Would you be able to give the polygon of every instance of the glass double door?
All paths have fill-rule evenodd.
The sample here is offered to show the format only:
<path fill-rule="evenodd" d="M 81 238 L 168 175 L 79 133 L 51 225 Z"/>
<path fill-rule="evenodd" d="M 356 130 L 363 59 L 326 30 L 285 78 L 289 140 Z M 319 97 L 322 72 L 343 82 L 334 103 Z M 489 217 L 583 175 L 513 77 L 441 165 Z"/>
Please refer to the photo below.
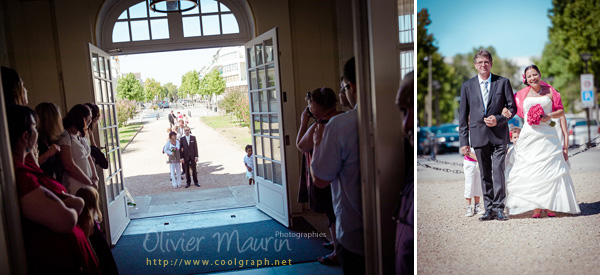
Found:
<path fill-rule="evenodd" d="M 248 76 L 248 86 L 250 105 L 251 127 L 254 163 L 254 171 L 257 191 L 257 208 L 269 215 L 284 225 L 289 227 L 289 211 L 285 167 L 285 146 L 281 106 L 281 94 L 277 38 L 277 29 L 275 28 L 259 36 L 245 44 L 246 56 L 246 64 Z"/>

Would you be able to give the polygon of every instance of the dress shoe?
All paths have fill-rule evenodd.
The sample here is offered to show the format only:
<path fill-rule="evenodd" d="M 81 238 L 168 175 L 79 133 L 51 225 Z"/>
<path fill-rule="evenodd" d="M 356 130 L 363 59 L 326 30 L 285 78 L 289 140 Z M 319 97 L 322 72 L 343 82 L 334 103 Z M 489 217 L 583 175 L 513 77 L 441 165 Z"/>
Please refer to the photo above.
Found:
<path fill-rule="evenodd" d="M 496 220 L 500 220 L 503 221 L 508 220 L 508 218 L 504 212 L 503 209 L 502 211 L 498 211 L 495 216 L 496 216 Z"/>
<path fill-rule="evenodd" d="M 486 210 L 486 212 L 478 219 L 481 221 L 485 221 L 494 219 L 495 215 L 495 213 L 491 210 Z"/>
<path fill-rule="evenodd" d="M 196 186 L 199 187 L 200 187 L 200 184 L 199 183 L 195 183 Z"/>
<path fill-rule="evenodd" d="M 555 212 L 551 212 L 550 210 L 546 210 L 548 218 L 549 217 L 555 217 L 556 216 Z"/>
<path fill-rule="evenodd" d="M 187 188 L 191 187 L 190 186 L 190 184 L 188 184 L 184 187 Z"/>

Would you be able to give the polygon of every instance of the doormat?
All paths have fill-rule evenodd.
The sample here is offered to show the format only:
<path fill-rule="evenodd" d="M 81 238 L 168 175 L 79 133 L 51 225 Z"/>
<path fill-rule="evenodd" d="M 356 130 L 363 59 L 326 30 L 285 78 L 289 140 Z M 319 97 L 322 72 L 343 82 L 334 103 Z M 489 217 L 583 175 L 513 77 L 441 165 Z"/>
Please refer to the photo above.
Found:
<path fill-rule="evenodd" d="M 193 274 L 222 271 L 285 265 L 316 261 L 317 257 L 332 253 L 321 245 L 327 241 L 324 233 L 320 233 L 303 218 L 294 218 L 293 222 L 294 228 L 287 228 L 273 220 L 208 228 L 192 229 L 178 231 L 162 232 L 153 231 L 143 234 L 122 236 L 112 251 L 120 273 L 125 274 Z"/>

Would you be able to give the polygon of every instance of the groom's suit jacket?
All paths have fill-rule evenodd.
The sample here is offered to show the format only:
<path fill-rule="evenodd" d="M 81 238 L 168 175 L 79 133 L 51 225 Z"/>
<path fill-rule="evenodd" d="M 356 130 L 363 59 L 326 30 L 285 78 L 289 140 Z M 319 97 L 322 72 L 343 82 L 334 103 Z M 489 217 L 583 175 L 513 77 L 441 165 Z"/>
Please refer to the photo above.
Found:
<path fill-rule="evenodd" d="M 508 143 L 509 135 L 509 131 L 507 122 L 511 119 L 500 114 L 505 106 L 512 114 L 511 118 L 516 114 L 517 109 L 512 88 L 508 79 L 497 75 L 492 74 L 490 83 L 488 107 L 485 111 L 479 80 L 477 76 L 466 81 L 462 85 L 459 112 L 459 124 L 460 146 L 482 147 L 489 143 L 499 145 Z M 498 125 L 489 128 L 485 123 L 483 119 L 494 114 Z M 471 138 L 469 143 L 469 134 Z"/>
<path fill-rule="evenodd" d="M 198 158 L 198 149 L 196 140 L 196 136 L 190 135 L 190 141 L 189 145 L 185 136 L 185 135 L 180 138 L 181 152 L 181 158 L 187 161 L 193 161 L 197 156 Z"/>

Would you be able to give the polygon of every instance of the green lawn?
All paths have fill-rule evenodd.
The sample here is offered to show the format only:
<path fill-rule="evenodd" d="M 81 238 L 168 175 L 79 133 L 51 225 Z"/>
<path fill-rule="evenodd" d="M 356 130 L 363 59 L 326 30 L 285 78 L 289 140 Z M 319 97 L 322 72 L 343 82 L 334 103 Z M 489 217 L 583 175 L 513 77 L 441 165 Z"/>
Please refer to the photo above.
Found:
<path fill-rule="evenodd" d="M 137 123 L 133 123 L 126 126 L 122 127 L 119 128 L 119 135 L 120 145 L 124 148 L 127 144 L 133 137 L 137 132 L 143 125 L 144 124 Z"/>
<path fill-rule="evenodd" d="M 240 147 L 243 150 L 247 144 L 252 144 L 250 129 L 247 127 L 240 127 L 238 123 L 234 122 L 235 118 L 229 115 L 223 116 L 215 116 L 201 117 L 201 121 L 202 121 L 210 127 L 216 130 L 226 138 L 231 141 L 240 146 Z"/>

